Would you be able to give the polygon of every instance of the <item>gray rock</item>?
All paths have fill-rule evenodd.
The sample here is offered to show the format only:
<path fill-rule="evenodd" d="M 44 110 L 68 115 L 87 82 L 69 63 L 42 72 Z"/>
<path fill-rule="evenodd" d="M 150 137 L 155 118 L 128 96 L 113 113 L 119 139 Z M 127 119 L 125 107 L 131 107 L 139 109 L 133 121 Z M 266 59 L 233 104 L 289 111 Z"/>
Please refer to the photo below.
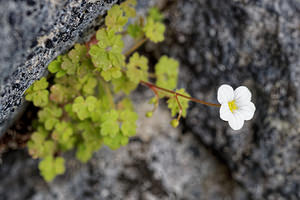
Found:
<path fill-rule="evenodd" d="M 247 122 L 242 130 L 238 132 L 232 131 L 225 122 L 219 119 L 219 109 L 192 104 L 190 111 L 184 123 L 184 135 L 179 134 L 166 124 L 169 120 L 160 111 L 155 119 L 159 121 L 151 125 L 141 124 L 140 134 L 126 147 L 114 152 L 102 148 L 87 165 L 82 165 L 68 158 L 68 173 L 51 184 L 45 184 L 37 174 L 36 162 L 27 157 L 22 152 L 8 153 L 0 168 L 0 199 L 214 199 L 260 199 L 273 200 L 282 199 L 293 200 L 300 199 L 300 161 L 299 157 L 300 145 L 299 131 L 300 127 L 300 94 L 298 88 L 300 84 L 300 40 L 300 2 L 296 0 L 226 0 L 222 1 L 200 0 L 170 1 L 164 7 L 168 27 L 165 42 L 158 47 L 148 44 L 144 53 L 151 53 L 155 57 L 164 53 L 179 59 L 181 63 L 180 86 L 186 88 L 195 97 L 212 102 L 216 102 L 216 92 L 219 85 L 226 83 L 236 86 L 245 85 L 251 89 L 257 110 L 254 120 Z M 9 122 L 8 118 L 11 108 L 18 105 L 25 89 L 44 73 L 45 65 L 58 54 L 72 46 L 75 41 L 83 37 L 83 29 L 91 30 L 94 25 L 87 21 L 97 15 L 88 13 L 91 18 L 85 18 L 82 27 L 77 19 L 73 22 L 73 11 L 69 10 L 63 15 L 56 9 L 45 9 L 46 15 L 41 21 L 63 20 L 67 25 L 62 25 L 51 31 L 38 30 L 33 38 L 41 38 L 34 48 L 37 53 L 28 59 L 29 53 L 14 59 L 17 64 L 5 64 L 6 77 L 1 83 L 0 118 L 5 126 Z M 55 31 L 67 31 L 54 44 L 54 48 L 47 48 L 47 39 L 53 39 Z M 104 9 L 96 10 L 101 4 L 85 4 L 85 8 L 91 5 L 93 12 L 103 13 Z M 17 31 L 13 31 L 7 34 L 15 37 L 10 44 L 21 46 L 18 37 L 13 35 Z M 4 55 L 21 54 L 9 48 L 5 49 L 9 54 L 0 52 L 0 56 Z M 31 47 L 28 38 L 23 46 L 24 52 Z M 8 12 L 1 9 L 1 23 L 7 23 L 2 16 Z M 35 30 L 38 25 L 24 27 L 26 31 Z M 0 57 L 0 61 L 7 62 L 12 59 Z M 18 5 L 10 1 L 0 5 Z M 74 5 L 68 1 L 66 8 L 70 8 Z M 28 19 L 24 17 L 14 21 L 23 21 Z M 32 37 L 21 32 L 24 37 Z M 142 119 L 140 123 L 150 122 Z M 203 147 L 203 142 L 210 150 Z M 22 77 L 23 68 L 26 74 Z M 22 86 L 18 86 L 21 80 Z"/>
<path fill-rule="evenodd" d="M 15 117 L 19 112 L 25 90 L 36 80 L 45 74 L 46 67 L 51 60 L 74 45 L 74 43 L 87 38 L 102 21 L 98 16 L 104 15 L 107 9 L 118 0 L 99 0 L 75 1 L 71 0 L 65 1 L 58 0 L 50 1 L 39 1 L 35 0 L 19 1 L 10 1 L 0 0 L 0 24 L 1 28 L 0 35 L 0 122 L 0 136 L 13 121 Z"/>
<path fill-rule="evenodd" d="M 177 129 L 172 128 L 169 124 L 170 114 L 166 109 L 159 109 L 151 119 L 142 116 L 138 123 L 138 135 L 132 139 L 128 145 L 115 151 L 104 148 L 97 152 L 87 164 L 80 164 L 67 154 L 67 170 L 66 174 L 57 178 L 50 184 L 45 183 L 38 175 L 37 162 L 26 156 L 26 152 L 11 152 L 6 154 L 3 159 L 3 163 L 0 167 L 0 199 L 18 200 L 22 199 L 45 200 L 83 200 L 97 199 L 114 200 L 163 200 L 170 199 L 205 200 L 249 200 L 249 194 L 232 179 L 226 166 L 219 161 L 209 150 L 202 146 L 194 135 L 190 133 L 183 134 Z M 144 103 L 136 106 L 140 116 L 144 115 L 146 111 L 152 109 L 151 105 Z"/>
<path fill-rule="evenodd" d="M 208 0 L 188 0 L 173 2 L 166 10 L 169 25 L 166 38 L 166 42 L 156 49 L 149 45 L 148 50 L 154 50 L 156 55 L 164 53 L 180 59 L 181 65 L 181 87 L 186 87 L 193 96 L 211 102 L 216 102 L 216 95 L 217 89 L 221 84 L 226 83 L 236 87 L 242 85 L 248 86 L 253 93 L 253 98 L 257 108 L 255 118 L 251 121 L 247 122 L 241 131 L 235 132 L 230 129 L 227 123 L 222 121 L 219 117 L 219 109 L 192 104 L 190 111 L 185 121 L 185 128 L 200 136 L 204 144 L 213 149 L 228 165 L 234 179 L 241 183 L 251 194 L 254 199 L 285 199 L 293 200 L 300 199 L 300 114 L 300 86 L 300 2 L 296 0 L 263 0 L 259 1 L 239 0 L 214 1 Z"/>

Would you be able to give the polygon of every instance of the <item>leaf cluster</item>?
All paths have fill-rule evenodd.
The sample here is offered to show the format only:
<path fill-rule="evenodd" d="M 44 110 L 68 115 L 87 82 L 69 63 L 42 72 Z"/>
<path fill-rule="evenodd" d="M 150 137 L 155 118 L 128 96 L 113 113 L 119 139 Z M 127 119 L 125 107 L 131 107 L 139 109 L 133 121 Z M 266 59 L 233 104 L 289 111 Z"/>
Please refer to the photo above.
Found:
<path fill-rule="evenodd" d="M 45 77 L 44 77 L 37 81 L 31 86 L 26 90 L 26 95 L 25 99 L 28 101 L 32 101 L 35 106 L 38 107 L 43 107 L 47 105 L 48 104 L 48 100 L 49 92 L 47 89 L 48 85 L 48 83 Z"/>
<path fill-rule="evenodd" d="M 26 100 L 32 101 L 34 105 L 41 108 L 38 112 L 38 118 L 37 127 L 28 144 L 29 153 L 35 158 L 41 159 L 39 166 L 42 175 L 46 181 L 50 181 L 57 176 L 65 172 L 63 153 L 72 150 L 76 151 L 76 159 L 86 163 L 92 156 L 94 152 L 99 150 L 104 145 L 114 150 L 126 145 L 131 137 L 135 135 L 137 126 L 136 122 L 138 117 L 128 96 L 138 85 L 142 81 L 147 81 L 149 76 L 149 67 L 148 58 L 135 52 L 127 59 L 124 52 L 123 34 L 127 34 L 138 40 L 145 37 L 154 42 L 163 41 L 165 28 L 162 22 L 163 17 L 156 8 L 152 8 L 146 20 L 139 18 L 131 24 L 125 27 L 130 17 L 136 17 L 135 0 L 128 0 L 119 5 L 115 5 L 109 10 L 105 19 L 105 26 L 97 31 L 96 35 L 97 43 L 89 45 L 76 44 L 68 53 L 59 56 L 47 66 L 54 83 L 50 87 L 45 77 L 34 83 L 26 92 Z M 178 62 L 164 55 L 155 66 L 155 74 L 157 78 L 157 85 L 170 89 L 176 89 L 178 70 Z M 168 103 L 173 116 L 180 111 L 171 97 Z M 184 109 L 188 106 L 184 100 L 180 100 Z"/>

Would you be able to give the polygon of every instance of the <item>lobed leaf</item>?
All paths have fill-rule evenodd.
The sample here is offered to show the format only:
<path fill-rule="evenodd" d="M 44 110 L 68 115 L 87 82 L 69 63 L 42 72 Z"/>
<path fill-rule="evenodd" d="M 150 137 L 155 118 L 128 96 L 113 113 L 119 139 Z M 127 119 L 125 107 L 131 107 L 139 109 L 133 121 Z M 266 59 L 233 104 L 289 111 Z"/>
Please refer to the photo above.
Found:
<path fill-rule="evenodd" d="M 56 176 L 64 173 L 65 169 L 64 162 L 65 162 L 63 158 L 62 157 L 58 157 L 54 158 L 53 156 L 47 156 L 46 158 L 42 160 L 39 164 L 39 168 L 44 179 L 49 182 L 52 181 L 55 177 Z"/>
<path fill-rule="evenodd" d="M 156 83 L 159 87 L 162 87 L 171 90 L 175 89 L 177 85 L 178 73 L 179 62 L 172 58 L 168 58 L 167 56 L 162 56 L 157 64 L 155 65 Z"/>
<path fill-rule="evenodd" d="M 118 124 L 119 113 L 115 110 L 114 109 L 110 111 L 103 114 L 101 128 L 101 135 L 103 136 L 107 136 L 112 137 L 116 135 L 119 131 L 119 122 Z"/>
<path fill-rule="evenodd" d="M 141 57 L 138 53 L 134 53 L 130 58 L 129 62 L 126 67 L 127 67 L 127 71 L 126 74 L 130 81 L 137 84 L 138 83 L 142 80 L 146 81 L 148 78 L 148 60 L 146 57 L 142 56 Z"/>
<path fill-rule="evenodd" d="M 113 30 L 117 32 L 121 32 L 123 29 L 123 28 L 127 22 L 128 21 L 128 17 L 124 15 L 123 10 L 118 5 L 114 5 L 109 11 L 108 9 L 107 15 L 105 19 L 105 24 L 108 28 L 109 29 Z"/>
<path fill-rule="evenodd" d="M 154 19 L 148 17 L 147 20 L 147 22 L 144 28 L 143 29 L 147 38 L 148 38 L 155 43 L 163 41 L 164 39 L 165 25 L 159 22 L 154 21 Z"/>

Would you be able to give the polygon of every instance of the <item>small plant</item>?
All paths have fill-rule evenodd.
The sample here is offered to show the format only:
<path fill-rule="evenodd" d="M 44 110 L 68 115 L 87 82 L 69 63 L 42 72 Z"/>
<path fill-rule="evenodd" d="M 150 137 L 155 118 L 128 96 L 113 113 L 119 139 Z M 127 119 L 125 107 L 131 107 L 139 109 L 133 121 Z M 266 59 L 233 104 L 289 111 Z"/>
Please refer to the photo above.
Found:
<path fill-rule="evenodd" d="M 115 5 L 109 10 L 105 19 L 105 27 L 100 29 L 90 41 L 83 45 L 77 44 L 67 54 L 59 56 L 49 64 L 48 69 L 53 76 L 53 82 L 51 86 L 44 77 L 34 83 L 26 92 L 26 100 L 32 101 L 35 106 L 40 107 L 38 114 L 38 120 L 35 125 L 36 129 L 28 143 L 29 152 L 33 158 L 41 159 L 39 166 L 42 175 L 46 181 L 50 181 L 58 175 L 64 173 L 65 169 L 62 153 L 75 149 L 77 159 L 86 163 L 92 156 L 93 152 L 97 151 L 104 145 L 116 149 L 127 144 L 130 137 L 136 135 L 136 121 L 138 117 L 128 96 L 140 84 L 145 85 L 153 91 L 155 96 L 149 102 L 154 105 L 153 110 L 147 112 L 146 116 L 151 117 L 162 98 L 168 98 L 167 103 L 172 115 L 175 119 L 171 121 L 172 126 L 177 127 L 181 118 L 186 116 L 189 101 L 200 103 L 212 106 L 221 107 L 221 118 L 228 121 L 230 125 L 233 124 L 233 118 L 239 115 L 229 115 L 227 111 L 239 111 L 239 97 L 229 99 L 223 98 L 225 92 L 218 93 L 218 100 L 222 105 L 205 102 L 191 97 L 183 88 L 176 90 L 179 62 L 165 55 L 161 57 L 155 67 L 155 74 L 149 73 L 148 58 L 134 51 L 147 41 L 156 43 L 164 40 L 165 25 L 162 23 L 163 17 L 157 8 L 151 8 L 146 19 L 136 15 L 135 8 L 136 0 L 128 0 L 119 5 Z M 123 35 L 130 35 L 137 42 L 132 48 L 124 52 Z M 156 78 L 156 84 L 148 82 L 149 77 Z M 132 24 L 127 25 L 130 17 L 135 19 Z M 246 120 L 250 119 L 250 115 L 247 115 Z M 253 117 L 255 108 L 251 111 Z M 240 124 L 231 127 L 238 128 Z"/>

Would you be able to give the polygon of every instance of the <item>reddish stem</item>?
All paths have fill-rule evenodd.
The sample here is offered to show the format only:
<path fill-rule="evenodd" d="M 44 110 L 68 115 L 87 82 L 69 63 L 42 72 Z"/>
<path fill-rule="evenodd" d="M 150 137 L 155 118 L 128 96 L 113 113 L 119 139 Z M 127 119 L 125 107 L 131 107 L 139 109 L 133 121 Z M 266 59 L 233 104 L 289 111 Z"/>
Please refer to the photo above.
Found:
<path fill-rule="evenodd" d="M 203 101 L 192 97 L 186 96 L 168 89 L 162 88 L 151 83 L 143 81 L 140 81 L 140 83 L 145 85 L 152 89 L 156 96 L 158 97 L 157 90 L 160 90 L 169 93 L 174 94 L 178 102 L 179 107 L 181 107 L 181 106 L 178 100 L 178 96 L 182 97 L 194 102 L 210 106 L 218 107 L 222 106 L 220 104 L 216 104 Z M 125 54 L 126 57 L 130 55 L 131 53 L 137 49 L 143 44 L 145 43 L 147 39 L 145 38 L 141 40 L 136 44 L 128 51 Z M 91 45 L 95 44 L 99 41 L 96 39 L 96 35 L 95 35 L 85 44 L 88 49 L 89 49 Z M 181 112 L 180 115 L 181 117 Z"/>
<path fill-rule="evenodd" d="M 175 96 L 177 103 L 179 107 L 179 114 L 177 118 L 178 123 L 182 115 L 182 107 L 178 98 L 178 97 L 177 93 Z"/>
<path fill-rule="evenodd" d="M 148 87 L 154 92 L 156 99 L 155 105 L 152 111 L 153 113 L 155 111 L 158 106 L 159 102 L 159 96 L 157 91 L 156 88 L 152 87 Z"/>
<path fill-rule="evenodd" d="M 163 88 L 160 87 L 148 82 L 142 81 L 140 81 L 140 83 L 145 85 L 149 87 L 150 88 L 155 88 L 162 91 L 176 95 L 187 99 L 194 102 L 210 106 L 218 107 L 222 106 L 220 104 L 216 104 L 203 101 L 192 97 L 186 96 L 182 94 L 175 92 L 174 91 Z"/>

